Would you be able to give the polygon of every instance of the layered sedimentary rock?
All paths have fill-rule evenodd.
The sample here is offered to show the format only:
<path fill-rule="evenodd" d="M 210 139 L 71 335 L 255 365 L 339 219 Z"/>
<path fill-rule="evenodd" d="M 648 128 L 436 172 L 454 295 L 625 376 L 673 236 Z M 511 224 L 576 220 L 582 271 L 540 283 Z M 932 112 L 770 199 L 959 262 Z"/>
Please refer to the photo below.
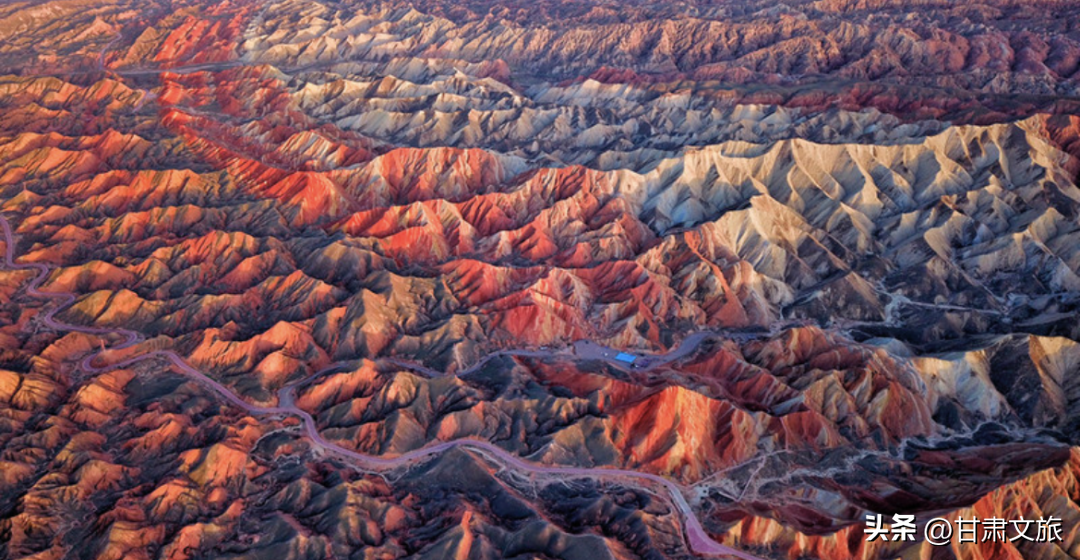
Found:
<path fill-rule="evenodd" d="M 675 558 L 729 547 L 760 558 L 1051 558 L 1076 554 L 1075 530 L 1062 543 L 1006 545 L 865 543 L 865 514 L 1056 516 L 1076 522 L 1080 269 L 1080 129 L 1075 6 L 1065 2 L 913 3 L 538 3 L 248 2 L 140 4 L 64 1 L 0 7 L 0 214 L 13 231 L 0 244 L 15 261 L 0 267 L 0 554 L 12 558 L 385 557 Z M 637 356 L 636 368 L 614 358 L 620 350 Z"/>

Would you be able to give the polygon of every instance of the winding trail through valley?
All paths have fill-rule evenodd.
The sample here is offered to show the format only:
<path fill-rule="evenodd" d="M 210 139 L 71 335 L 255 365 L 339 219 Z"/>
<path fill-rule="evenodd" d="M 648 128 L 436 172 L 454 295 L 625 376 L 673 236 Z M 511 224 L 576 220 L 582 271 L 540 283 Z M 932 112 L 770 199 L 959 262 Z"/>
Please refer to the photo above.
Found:
<path fill-rule="evenodd" d="M 162 359 L 169 361 L 176 369 L 234 405 L 253 415 L 291 415 L 301 419 L 306 435 L 317 447 L 351 461 L 361 468 L 380 471 L 398 468 L 416 460 L 457 448 L 471 448 L 517 470 L 534 474 L 579 477 L 629 479 L 661 485 L 670 493 L 672 503 L 684 518 L 685 538 L 690 549 L 697 554 L 726 556 L 747 560 L 764 560 L 758 557 L 717 542 L 709 536 L 678 485 L 672 481 L 658 475 L 623 469 L 560 467 L 531 463 L 486 441 L 469 439 L 443 442 L 392 457 L 368 455 L 337 445 L 322 436 L 312 415 L 295 404 L 295 394 L 298 387 L 311 379 L 342 366 L 336 365 L 280 389 L 278 406 L 268 407 L 249 404 L 223 385 L 192 367 L 173 351 L 165 350 L 151 351 L 113 364 L 96 366 L 92 363 L 104 352 L 104 348 L 82 359 L 80 367 L 89 372 L 96 373 L 129 366 L 145 360 Z M 143 335 L 127 329 L 91 327 L 72 324 L 56 320 L 56 314 L 76 302 L 76 296 L 69 292 L 49 292 L 40 290 L 51 268 L 43 263 L 15 263 L 15 236 L 9 221 L 0 215 L 0 227 L 3 231 L 5 246 L 5 264 L 8 268 L 38 271 L 25 290 L 32 297 L 59 300 L 59 304 L 41 314 L 42 323 L 54 330 L 106 336 L 119 336 L 124 339 L 113 350 L 128 348 L 144 340 Z M 690 353 L 705 337 L 699 335 L 671 352 L 681 355 Z M 496 355 L 532 355 L 545 353 L 529 350 L 503 351 L 490 354 L 478 363 L 484 363 Z"/>

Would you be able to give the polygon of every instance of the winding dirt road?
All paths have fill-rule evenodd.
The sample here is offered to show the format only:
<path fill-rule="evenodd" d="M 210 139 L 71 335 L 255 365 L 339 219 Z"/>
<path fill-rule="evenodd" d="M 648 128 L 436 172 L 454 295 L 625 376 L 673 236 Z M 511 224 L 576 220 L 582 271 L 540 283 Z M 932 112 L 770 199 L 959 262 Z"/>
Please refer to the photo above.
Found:
<path fill-rule="evenodd" d="M 661 485 L 670 493 L 673 504 L 683 517 L 686 541 L 692 551 L 699 554 L 734 557 L 743 560 L 764 560 L 756 556 L 719 543 L 710 537 L 687 501 L 681 488 L 672 481 L 658 475 L 623 469 L 559 467 L 531 463 L 484 440 L 454 440 L 431 445 L 394 457 L 372 456 L 343 447 L 323 438 L 311 414 L 295 405 L 295 393 L 298 387 L 315 377 L 342 366 L 337 364 L 281 389 L 278 406 L 266 407 L 250 404 L 221 384 L 190 366 L 176 352 L 165 350 L 148 352 L 114 364 L 95 366 L 94 362 L 105 348 L 84 358 L 80 365 L 85 371 L 95 373 L 129 366 L 145 360 L 166 359 L 180 372 L 252 415 L 290 415 L 301 419 L 307 436 L 318 448 L 347 459 L 364 469 L 380 471 L 397 468 L 416 460 L 456 448 L 471 448 L 517 470 L 534 474 L 559 476 L 630 479 Z M 46 311 L 41 317 L 44 324 L 54 330 L 106 336 L 120 336 L 124 340 L 112 349 L 128 348 L 143 340 L 143 335 L 127 329 L 90 327 L 66 323 L 55 319 L 56 314 L 76 302 L 75 294 L 65 292 L 48 292 L 40 290 L 50 271 L 50 266 L 39 263 L 15 263 L 15 235 L 8 220 L 0 215 L 0 227 L 3 231 L 5 244 L 5 265 L 12 269 L 35 270 L 37 274 L 27 287 L 27 294 L 33 297 L 59 300 L 59 304 Z M 504 350 L 485 357 L 480 363 L 484 363 L 497 355 L 534 355 L 543 353 L 530 350 Z M 683 344 L 677 352 L 692 352 L 691 345 Z M 705 337 L 696 337 L 698 343 Z"/>

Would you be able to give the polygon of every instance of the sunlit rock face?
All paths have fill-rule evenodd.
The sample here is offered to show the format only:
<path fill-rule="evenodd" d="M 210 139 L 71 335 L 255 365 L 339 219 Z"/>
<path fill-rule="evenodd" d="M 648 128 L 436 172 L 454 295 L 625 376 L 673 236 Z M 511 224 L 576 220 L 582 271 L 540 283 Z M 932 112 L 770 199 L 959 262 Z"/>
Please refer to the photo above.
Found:
<path fill-rule="evenodd" d="M 1 239 L 0 302 L 0 559 L 194 558 L 690 558 L 703 551 L 701 536 L 760 559 L 1051 559 L 1080 556 L 1080 308 L 1080 40 L 1080 9 L 1068 2 L 601 2 L 149 2 L 75 0 L 0 6 L 0 215 L 13 231 Z M 1061 543 L 865 542 L 866 514 L 1064 519 Z"/>

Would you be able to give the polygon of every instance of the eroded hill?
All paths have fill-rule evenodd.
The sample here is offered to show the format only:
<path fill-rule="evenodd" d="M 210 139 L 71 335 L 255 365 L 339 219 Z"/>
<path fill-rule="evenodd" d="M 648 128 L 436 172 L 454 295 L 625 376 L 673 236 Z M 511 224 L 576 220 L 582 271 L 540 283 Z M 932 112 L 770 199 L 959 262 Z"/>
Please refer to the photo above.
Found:
<path fill-rule="evenodd" d="M 866 513 L 967 514 L 1080 519 L 1076 481 L 1080 280 L 1080 111 L 1076 104 L 1076 7 L 1069 3 L 990 2 L 974 6 L 799 2 L 779 4 L 433 3 L 421 9 L 391 2 L 102 3 L 63 1 L 0 7 L 0 214 L 12 230 L 0 243 L 11 258 L 0 270 L 0 554 L 12 558 L 669 558 L 732 548 L 757 558 L 1056 558 L 1078 547 L 1074 530 L 1065 543 L 935 547 L 925 543 L 865 543 L 861 524 Z M 617 350 L 641 356 L 638 368 L 611 359 Z"/>

